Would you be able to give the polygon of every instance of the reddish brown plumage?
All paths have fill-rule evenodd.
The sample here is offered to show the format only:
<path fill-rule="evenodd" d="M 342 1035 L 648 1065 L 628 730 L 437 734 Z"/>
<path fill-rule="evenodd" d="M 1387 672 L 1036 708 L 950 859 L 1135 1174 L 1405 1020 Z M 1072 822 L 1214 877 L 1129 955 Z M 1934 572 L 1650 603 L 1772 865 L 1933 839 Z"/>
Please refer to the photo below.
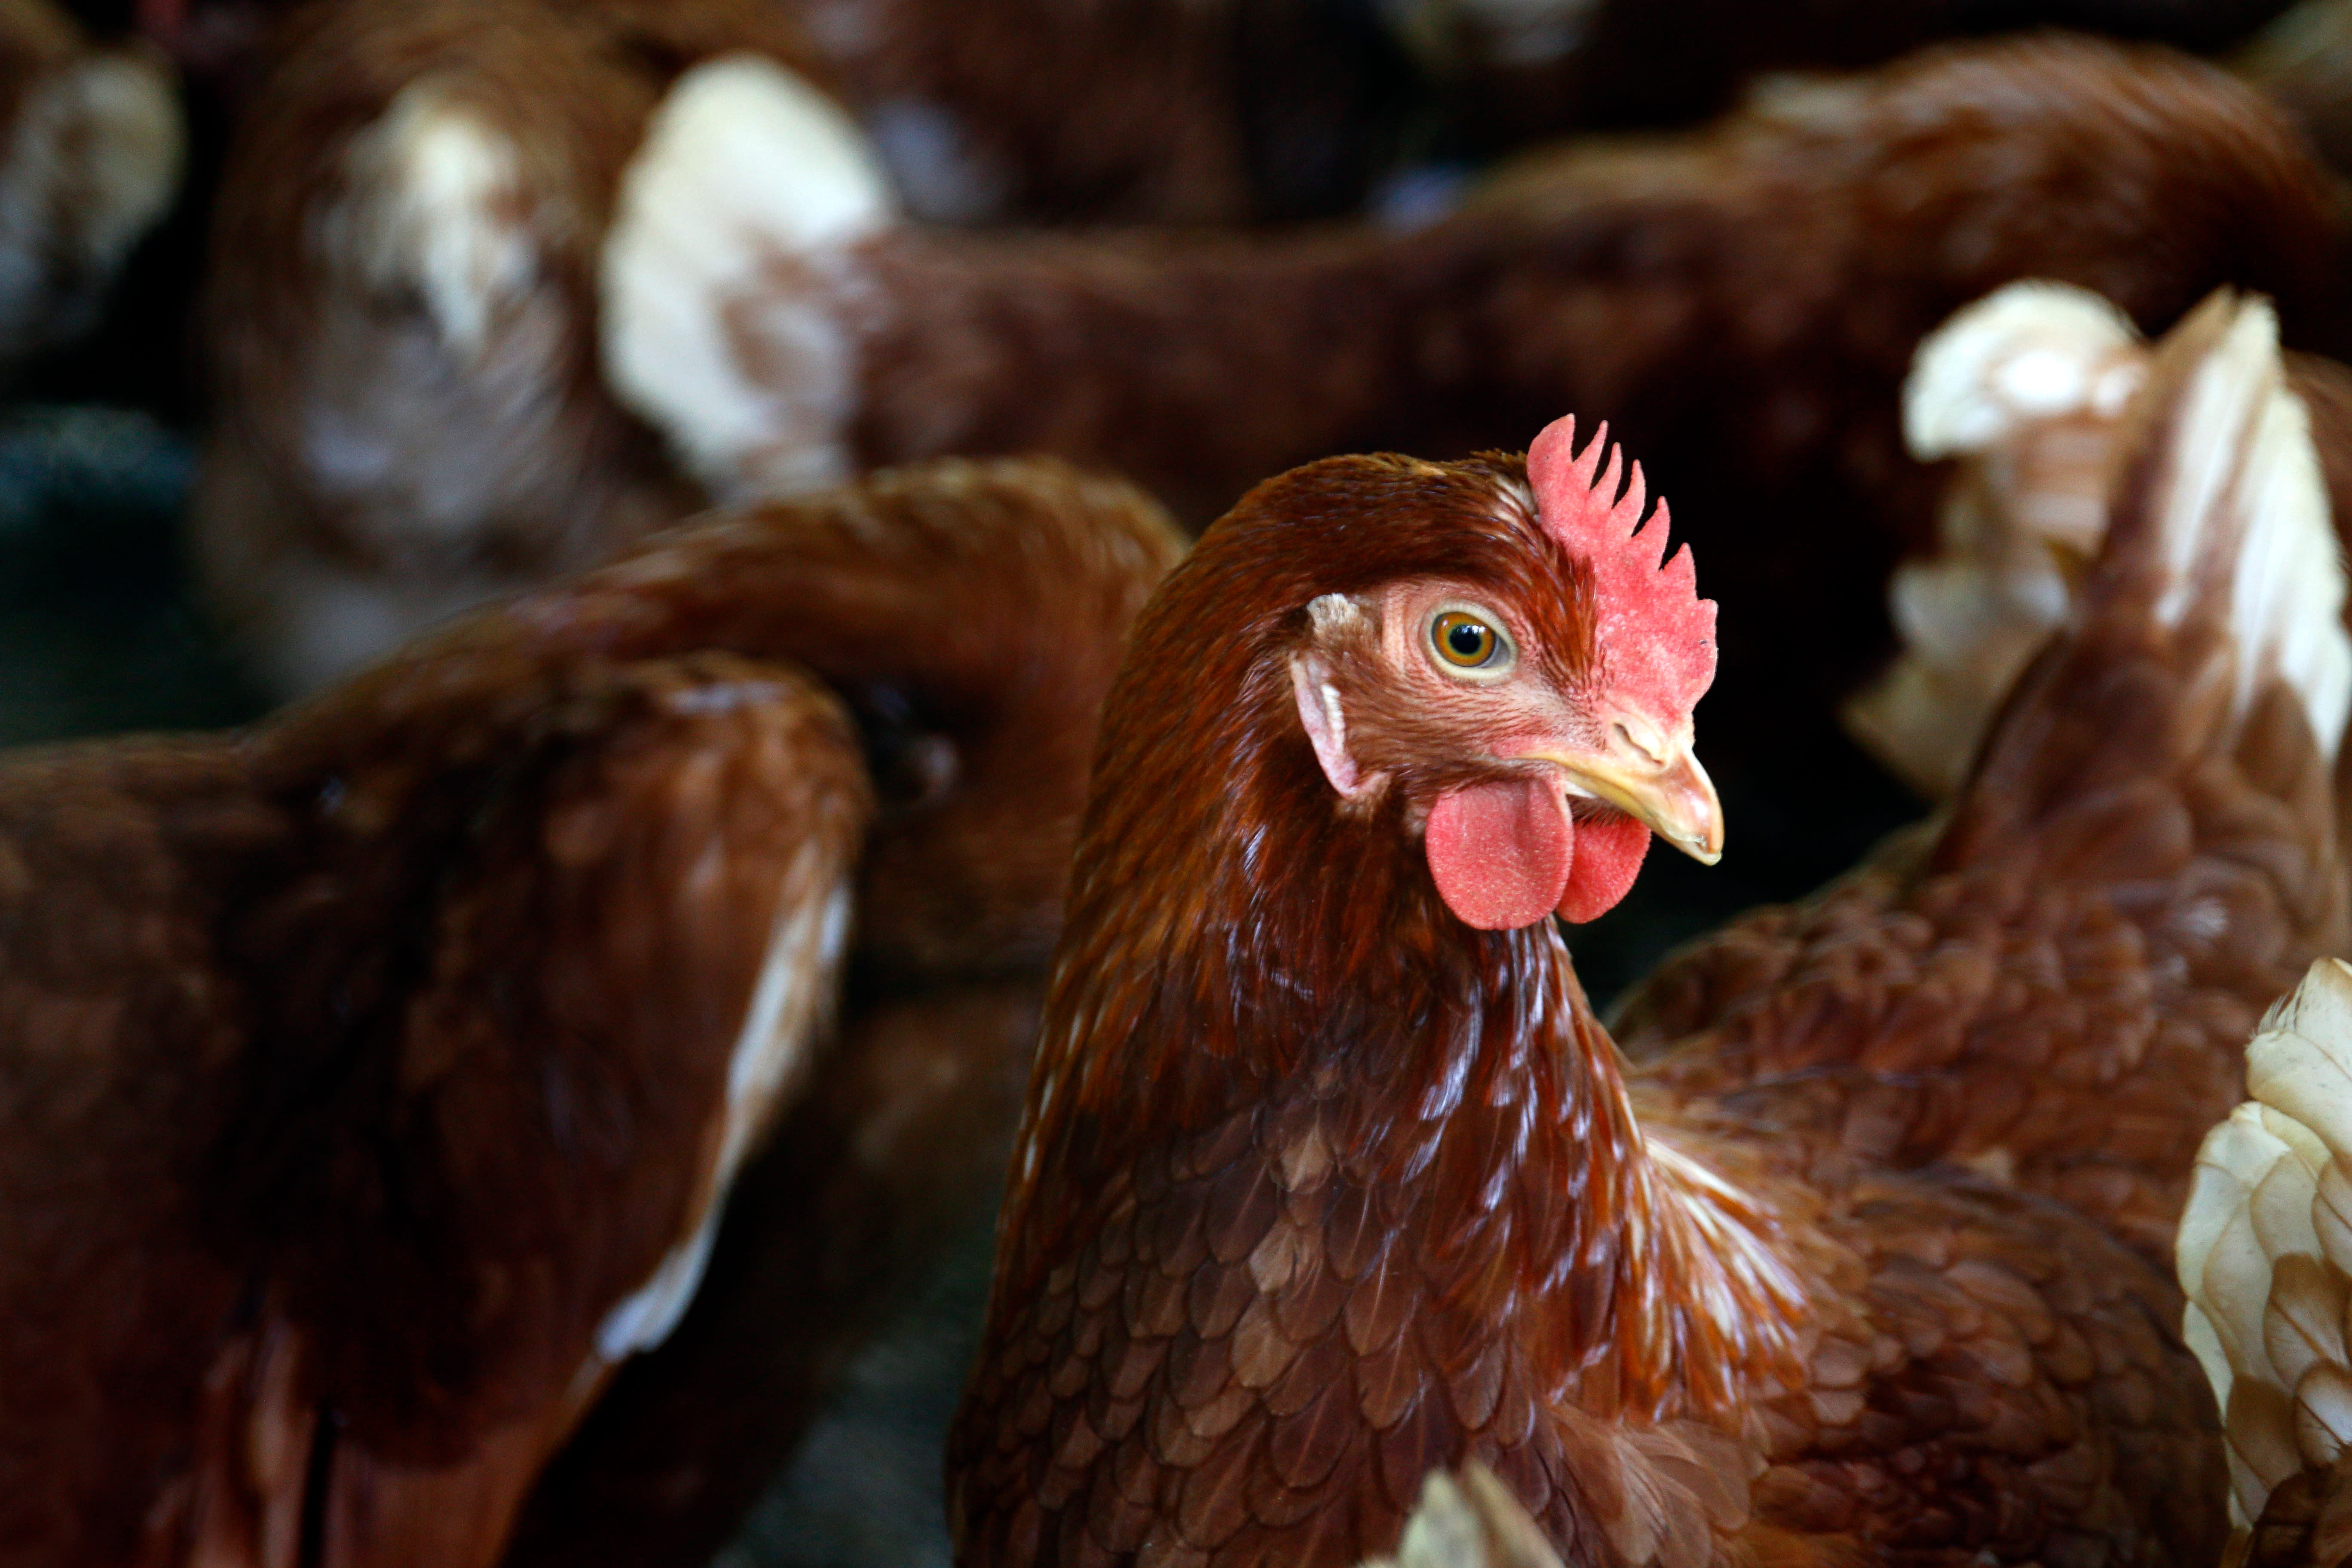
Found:
<path fill-rule="evenodd" d="M 2284 0 L 1922 0 L 1895 7 L 1857 0 L 1800 0 L 1794 4 L 1731 0 L 1552 0 L 1496 5 L 1485 0 L 1409 0 L 1405 32 L 1443 87 L 1450 118 L 1474 144 L 1506 146 L 1572 129 L 1672 125 L 1718 110 L 1758 77 L 1778 72 L 1842 70 L 1874 65 L 1941 40 L 2035 27 L 2066 27 L 2207 51 L 2229 45 L 2286 7 Z"/>
<path fill-rule="evenodd" d="M 2275 298 L 2290 342 L 2342 350 L 2341 225 L 2330 183 L 2283 117 L 2221 72 L 2165 50 L 2045 37 L 1932 50 L 1878 72 L 1767 98 L 1700 133 L 1570 148 L 1496 174 L 1455 216 L 1406 236 L 1361 229 L 1268 241 L 950 234 L 902 226 L 865 242 L 855 289 L 815 292 L 851 342 L 861 374 L 847 431 L 860 462 L 950 452 L 1045 450 L 1116 466 L 1195 519 L 1213 518 L 1262 477 L 1336 451 L 1398 449 L 1446 457 L 1522 441 L 1566 407 L 1611 421 L 1721 580 L 1760 585 L 1724 612 L 1727 682 L 1771 670 L 1769 688 L 1717 704 L 1716 738 L 1797 700 L 1824 715 L 1884 644 L 1883 584 L 1897 554 L 1929 539 L 1933 480 L 1903 455 L 1897 392 L 1917 341 L 1954 310 L 2018 276 L 2071 279 L 2105 294 L 2154 331 L 2225 280 Z M 751 282 L 707 306 L 733 323 L 744 374 L 785 362 L 755 322 L 807 289 Z M 696 410 L 652 416 L 675 439 L 694 439 Z M 784 445 L 838 435 L 781 419 L 772 434 Z M 750 463 L 709 476 L 722 483 L 758 483 Z"/>
<path fill-rule="evenodd" d="M 1019 1047 L 1023 980 L 1052 938 L 1095 710 L 1128 620 L 1175 550 L 1165 521 L 1132 491 L 1042 465 L 944 465 L 680 531 L 599 574 L 491 610 L 247 736 L 122 742 L 30 754 L 0 772 L 0 1181 L 14 1238 L 0 1258 L 0 1539 L 11 1562 L 492 1562 L 528 1487 L 628 1348 L 660 1340 L 659 1317 L 616 1314 L 710 1217 L 736 1159 L 810 1080 L 843 947 L 887 1005 L 848 1024 L 865 1067 L 931 1061 L 902 1108 L 933 1141 L 905 1179 L 996 1146 L 991 1083 Z M 850 1330 L 859 1279 L 885 1280 L 928 1245 L 923 1194 L 803 1164 L 807 1201 L 886 1243 L 811 1299 L 806 1340 L 758 1372 L 789 1430 Z M 803 1157 L 888 1131 L 887 1088 L 843 1061 L 827 1073 Z M 755 986 L 777 974 L 772 1080 L 746 1072 Z M 823 1257 L 829 1241 L 804 1232 L 786 1244 Z"/>
<path fill-rule="evenodd" d="M 812 69 L 791 24 L 754 0 L 717 0 L 684 6 L 609 0 L 576 5 L 402 1 L 302 6 L 276 31 L 268 72 L 242 121 L 215 207 L 205 310 L 215 425 L 194 509 L 198 563 L 215 605 L 253 645 L 268 677 L 282 692 L 304 691 L 385 651 L 404 637 L 488 596 L 593 565 L 693 510 L 697 493 L 669 472 L 654 437 L 614 405 L 598 377 L 594 326 L 598 249 L 618 178 L 671 74 L 716 51 L 751 49 Z M 507 272 L 468 279 L 483 312 L 474 342 L 458 341 L 414 253 L 435 241 L 416 226 L 480 230 L 443 243 L 505 247 Z M 455 184 L 438 207 L 413 213 L 403 111 L 480 129 L 474 168 L 457 150 Z"/>
<path fill-rule="evenodd" d="M 779 1129 L 772 1148 L 737 1179 L 710 1270 L 691 1310 L 667 1343 L 629 1364 L 536 1488 L 503 1561 L 512 1568 L 637 1568 L 708 1563 L 736 1533 L 758 1495 L 772 1484 L 833 1389 L 835 1375 L 950 1240 L 982 1220 L 1003 1177 L 1044 994 L 1043 971 L 1016 967 L 1001 978 L 852 983 L 838 1044 Z"/>
<path fill-rule="evenodd" d="M 1111 698 L 1002 1237 L 989 1328 L 950 1449 L 951 1515 L 968 1568 L 1106 1563 L 1339 1564 L 1390 1549 L 1429 1468 L 1479 1459 L 1524 1499 L 1568 1561 L 1595 1563 L 2017 1560 L 2210 1563 L 2223 1538 L 2221 1458 L 2197 1366 L 2179 1342 L 2168 1234 L 2201 1132 L 2237 1093 L 2238 1052 L 2255 1011 L 2346 930 L 2326 764 L 2286 686 L 2262 687 L 2242 716 L 2212 695 L 2228 638 L 2210 603 L 2170 632 L 2150 617 L 2154 525 L 2117 529 L 2084 630 L 2036 667 L 1958 816 L 1803 906 L 1758 916 L 1671 963 L 1624 1013 L 1622 1054 L 1587 1008 L 1553 929 L 1475 932 L 1446 913 L 1422 862 L 1413 814 L 1467 757 L 1436 758 L 1366 806 L 1337 797 L 1292 710 L 1281 664 L 1312 637 L 1308 602 L 1426 574 L 1474 581 L 1529 631 L 1577 616 L 1574 574 L 1509 500 L 1517 462 L 1348 458 L 1265 484 L 1207 534 L 1146 612 Z M 2158 482 L 2185 366 L 2214 342 L 2218 308 L 2170 351 L 2127 486 Z M 1369 710 L 1367 747 L 1395 758 L 1403 721 Z"/>
<path fill-rule="evenodd" d="M 896 223 L 817 266 L 769 234 L 756 196 L 712 197 L 704 273 L 661 272 L 654 295 L 714 333 L 722 395 L 638 408 L 720 493 L 765 493 L 804 474 L 947 454 L 1049 452 L 1129 473 L 1195 520 L 1212 518 L 1265 475 L 1336 451 L 1393 448 L 1451 456 L 1518 440 L 1570 405 L 1608 419 L 1682 505 L 1716 569 L 1772 584 L 1726 622 L 1727 647 L 1768 654 L 1823 715 L 1885 638 L 1879 591 L 1899 549 L 1928 539 L 1929 486 L 1901 454 L 1895 394 L 1917 339 L 1960 305 L 2020 275 L 2069 279 L 2105 292 L 2154 329 L 2223 281 L 2277 298 L 2291 340 L 2342 347 L 2338 218 L 2327 181 L 2283 118 L 2221 73 L 2165 51 L 2051 39 L 1955 49 L 1750 107 L 1705 132 L 1648 144 L 1589 146 L 1505 175 L 1453 218 L 1407 236 L 1367 226 L 1284 237 L 985 234 Z M 267 619 L 275 575 L 344 577 L 380 595 L 388 625 L 415 625 L 469 595 L 578 563 L 674 514 L 673 477 L 601 381 L 591 285 L 610 186 L 661 80 L 582 53 L 583 24 L 514 0 L 511 10 L 572 41 L 517 49 L 497 27 L 444 58 L 360 48 L 355 21 L 313 26 L 305 59 L 264 95 L 219 223 L 222 426 L 205 478 L 201 552 L 225 602 Z M 460 365 L 448 384 L 403 380 L 423 320 L 414 302 L 323 289 L 302 260 L 305 230 L 341 198 L 330 173 L 350 136 L 435 61 L 480 74 L 494 122 L 525 138 L 568 136 L 595 175 L 550 206 L 548 279 L 531 297 L 544 333 L 498 337 L 494 376 Z M 393 430 L 383 472 L 343 471 L 308 446 L 328 414 Z M 543 398 L 508 424 L 499 389 L 553 342 Z M 289 680 L 318 676 L 292 634 L 263 624 L 256 634 Z M 386 37 L 451 26 L 437 3 Z M 685 350 L 656 334 L 642 357 L 667 364 Z"/>

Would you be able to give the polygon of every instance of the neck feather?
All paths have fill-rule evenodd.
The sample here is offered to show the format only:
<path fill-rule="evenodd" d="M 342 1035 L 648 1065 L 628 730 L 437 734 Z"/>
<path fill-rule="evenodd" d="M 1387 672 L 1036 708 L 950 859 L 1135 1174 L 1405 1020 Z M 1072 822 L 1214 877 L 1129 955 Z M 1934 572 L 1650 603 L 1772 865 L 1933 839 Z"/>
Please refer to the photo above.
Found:
<path fill-rule="evenodd" d="M 1340 810 L 1288 708 L 1288 690 L 1264 661 L 1238 679 L 1244 698 L 1180 744 L 1107 747 L 1073 879 L 1072 907 L 1015 1166 L 1002 1289 L 1053 1268 L 1070 1234 L 1049 1218 L 1080 1212 L 1144 1151 L 1191 1147 L 1246 1121 L 1286 1188 L 1327 1167 L 1417 1236 L 1424 1278 L 1486 1303 L 1467 1318 L 1530 1339 L 1528 1364 L 1563 1370 L 1545 1394 L 1592 1412 L 1700 1415 L 1732 1405 L 1795 1356 L 1792 1322 L 1802 1291 L 1769 1238 L 1769 1223 L 1693 1152 L 1646 1142 L 1627 1093 L 1620 1055 L 1589 1006 L 1551 921 L 1517 931 L 1478 932 L 1454 920 L 1435 893 L 1406 804 L 1392 795 L 1362 813 Z M 1161 706 L 1160 725 L 1181 723 L 1181 704 Z"/>

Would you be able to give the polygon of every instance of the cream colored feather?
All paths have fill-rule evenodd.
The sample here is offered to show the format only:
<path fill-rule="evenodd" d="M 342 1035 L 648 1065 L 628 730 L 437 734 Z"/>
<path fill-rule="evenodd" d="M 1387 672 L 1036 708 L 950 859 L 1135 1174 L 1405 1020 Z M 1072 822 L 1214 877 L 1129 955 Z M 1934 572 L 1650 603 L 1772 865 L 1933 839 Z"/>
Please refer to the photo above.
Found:
<path fill-rule="evenodd" d="M 2054 284 L 2015 284 L 1961 312 L 1921 346 L 1906 392 L 1906 429 L 1916 456 L 1961 458 L 1942 514 L 1943 554 L 1900 568 L 1890 588 L 1890 609 L 1906 647 L 1885 679 L 1850 703 L 1845 719 L 1859 741 L 1926 794 L 1940 798 L 1958 788 L 1993 713 L 2034 653 L 2074 613 L 2075 586 L 2106 535 L 2112 490 L 2150 357 L 2119 313 L 2095 296 Z M 2208 562 L 2226 562 L 2239 711 L 2273 678 L 2294 688 L 2326 755 L 2335 755 L 2352 699 L 2352 645 L 2343 634 L 2344 574 L 2306 411 L 2284 381 L 2274 315 L 2265 301 L 2222 297 L 2200 309 L 2222 314 L 2222 331 L 2192 371 L 2152 440 L 2161 444 L 2160 483 L 2137 500 L 2152 515 L 2168 578 L 2155 609 L 2159 622 L 2173 624 L 2200 595 Z"/>
<path fill-rule="evenodd" d="M 2015 283 L 1960 310 L 1919 345 L 1904 393 L 1905 435 L 1914 458 L 1958 460 L 1938 515 L 1939 554 L 1899 566 L 1889 586 L 1889 609 L 1904 649 L 1884 677 L 1847 705 L 1846 724 L 1858 741 L 1922 793 L 1937 799 L 1956 791 L 1995 709 L 2034 651 L 2067 617 L 2074 575 L 2097 552 L 2106 526 L 2106 499 L 2120 419 L 2144 376 L 2147 352 L 2128 320 L 2100 296 L 2066 285 L 2032 281 Z"/>
<path fill-rule="evenodd" d="M 1561 1560 L 1516 1497 L 1485 1467 L 1472 1460 L 1457 1476 L 1435 1469 L 1426 1477 L 1421 1500 L 1410 1517 L 1395 1557 L 1367 1560 L 1360 1568 L 1561 1568 Z"/>
<path fill-rule="evenodd" d="M 2347 1354 L 2347 1305 L 2352 1305 L 2352 964 L 2327 958 L 2315 963 L 2295 992 L 2272 1008 L 2247 1050 L 2249 1100 L 2209 1134 L 2200 1152 L 2176 1247 L 2179 1279 L 2189 1297 L 2183 1333 L 2207 1371 L 2221 1409 L 2231 1478 L 2233 1521 L 2242 1530 L 2260 1518 L 2273 1489 L 2305 1468 L 2332 1465 L 2352 1436 L 2352 1354 Z"/>

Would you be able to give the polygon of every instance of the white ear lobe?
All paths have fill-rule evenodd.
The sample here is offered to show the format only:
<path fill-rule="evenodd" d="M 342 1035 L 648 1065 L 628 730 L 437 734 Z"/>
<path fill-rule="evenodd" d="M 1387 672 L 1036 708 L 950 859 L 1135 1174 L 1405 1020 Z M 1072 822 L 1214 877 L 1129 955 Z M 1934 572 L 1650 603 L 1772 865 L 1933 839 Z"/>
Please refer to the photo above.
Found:
<path fill-rule="evenodd" d="M 1324 660 L 1310 652 L 1293 656 L 1290 667 L 1298 713 L 1327 779 L 1343 797 L 1352 798 L 1363 792 L 1368 784 L 1346 749 L 1346 721 L 1339 697 Z"/>

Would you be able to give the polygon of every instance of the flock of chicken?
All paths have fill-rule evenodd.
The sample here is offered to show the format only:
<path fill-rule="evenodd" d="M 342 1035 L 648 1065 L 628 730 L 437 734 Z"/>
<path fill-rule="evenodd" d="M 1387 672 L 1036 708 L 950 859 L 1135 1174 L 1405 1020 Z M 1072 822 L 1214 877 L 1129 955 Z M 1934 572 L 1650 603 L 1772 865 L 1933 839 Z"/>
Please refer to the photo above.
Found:
<path fill-rule="evenodd" d="M 0 354 L 18 363 L 87 325 L 131 249 L 177 200 L 211 225 L 196 328 L 209 391 L 190 546 L 205 594 L 284 710 L 246 732 L 84 742 L 0 761 L 0 1563 L 271 1568 L 706 1562 L 784 1457 L 884 1300 L 1010 1166 L 984 1337 L 945 1457 L 959 1563 L 1216 1568 L 2336 1563 L 2352 1559 L 2352 933 L 2343 828 L 2352 654 L 2340 534 L 2352 520 L 2352 4 L 2311 0 L 2221 67 L 2168 47 L 2052 33 L 1916 47 L 2021 16 L 2219 47 L 2282 8 L 2253 0 L 2028 6 L 1615 0 L 142 0 L 110 45 L 40 0 L 0 0 Z M 1758 911 L 1678 952 L 1601 1020 L 1560 932 L 1623 899 L 1655 838 L 1712 864 L 1727 826 L 1701 754 L 1799 773 L 1838 721 L 1936 809 L 1807 902 Z M 1396 71 L 1419 72 L 1460 149 L 1611 127 L 1358 218 Z M 183 97 L 234 121 L 225 157 L 189 139 Z"/>

